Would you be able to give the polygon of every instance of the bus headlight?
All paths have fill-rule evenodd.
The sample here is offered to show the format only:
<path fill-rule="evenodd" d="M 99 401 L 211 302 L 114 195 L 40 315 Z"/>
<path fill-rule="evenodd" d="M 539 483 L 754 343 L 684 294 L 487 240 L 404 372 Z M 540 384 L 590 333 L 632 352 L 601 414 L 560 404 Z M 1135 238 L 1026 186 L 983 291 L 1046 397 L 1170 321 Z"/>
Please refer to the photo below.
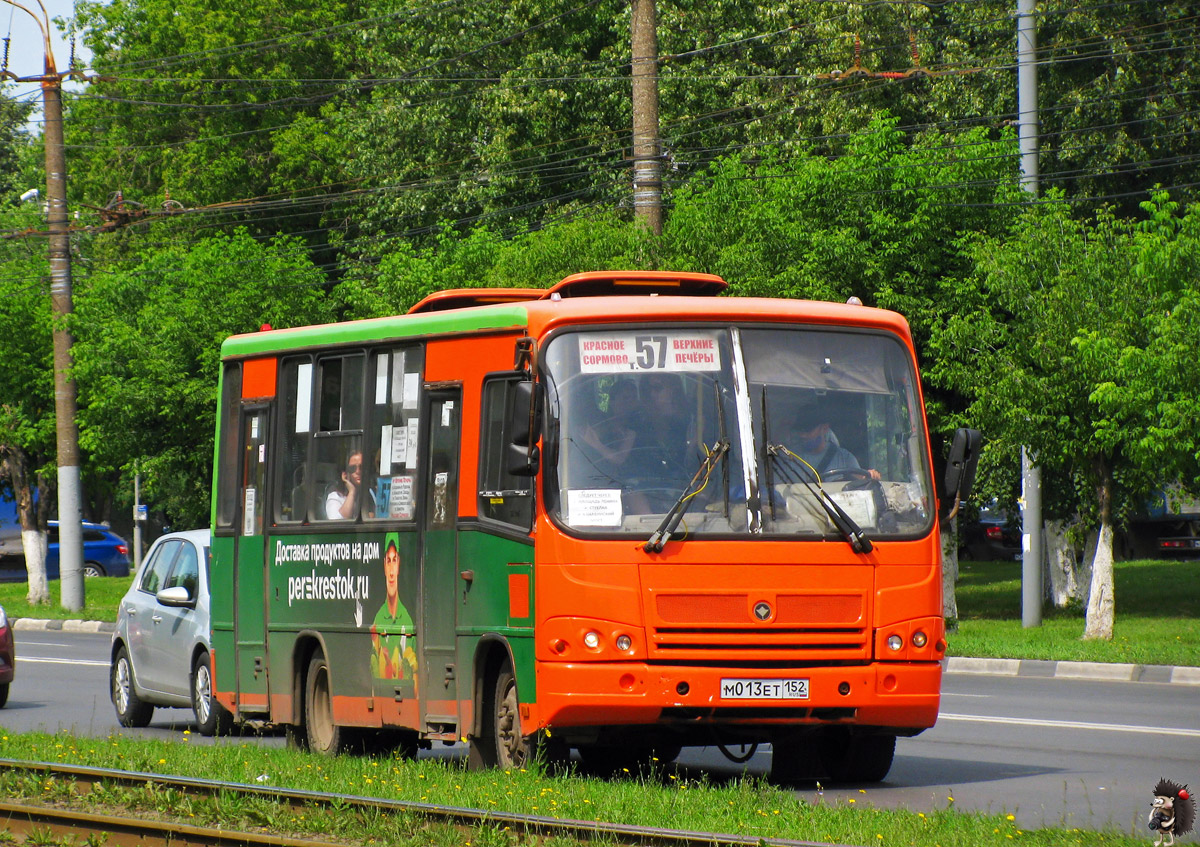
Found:
<path fill-rule="evenodd" d="M 632 639 L 627 635 L 623 634 L 618 636 L 615 643 L 618 650 L 623 652 L 629 650 L 632 645 Z"/>
<path fill-rule="evenodd" d="M 896 652 L 902 649 L 904 644 L 902 637 L 898 635 L 894 634 L 888 637 L 887 642 L 888 649 L 894 652 Z"/>
<path fill-rule="evenodd" d="M 913 646 L 919 649 L 924 647 L 927 643 L 927 635 L 922 631 L 919 630 L 912 635 L 912 642 Z"/>
<path fill-rule="evenodd" d="M 589 630 L 583 637 L 583 644 L 589 649 L 596 650 L 600 645 L 600 637 L 599 633 L 593 630 Z"/>

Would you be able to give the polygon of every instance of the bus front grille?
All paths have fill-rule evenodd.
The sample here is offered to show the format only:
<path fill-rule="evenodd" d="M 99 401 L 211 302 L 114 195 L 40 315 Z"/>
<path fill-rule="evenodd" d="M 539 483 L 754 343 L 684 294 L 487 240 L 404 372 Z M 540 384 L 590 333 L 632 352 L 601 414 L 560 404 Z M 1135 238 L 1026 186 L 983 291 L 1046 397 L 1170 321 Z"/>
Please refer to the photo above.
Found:
<path fill-rule="evenodd" d="M 657 627 L 651 630 L 651 653 L 653 658 L 696 659 L 718 655 L 731 659 L 745 660 L 766 659 L 778 660 L 783 658 L 837 660 L 869 658 L 871 646 L 867 630 L 840 627 L 822 628 L 769 628 Z"/>

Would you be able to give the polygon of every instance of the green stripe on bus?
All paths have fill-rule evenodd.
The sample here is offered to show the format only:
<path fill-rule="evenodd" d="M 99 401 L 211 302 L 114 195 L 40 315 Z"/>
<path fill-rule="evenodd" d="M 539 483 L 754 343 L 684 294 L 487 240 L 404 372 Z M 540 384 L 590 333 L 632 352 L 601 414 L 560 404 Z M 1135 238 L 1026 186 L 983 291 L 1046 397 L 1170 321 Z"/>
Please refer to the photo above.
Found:
<path fill-rule="evenodd" d="M 452 333 L 506 329 L 520 329 L 527 326 L 527 310 L 521 305 L 503 305 L 465 310 L 407 316 L 403 315 L 342 323 L 302 327 L 269 333 L 253 333 L 229 337 L 222 345 L 222 358 L 249 356 L 326 345 L 369 342 Z"/>

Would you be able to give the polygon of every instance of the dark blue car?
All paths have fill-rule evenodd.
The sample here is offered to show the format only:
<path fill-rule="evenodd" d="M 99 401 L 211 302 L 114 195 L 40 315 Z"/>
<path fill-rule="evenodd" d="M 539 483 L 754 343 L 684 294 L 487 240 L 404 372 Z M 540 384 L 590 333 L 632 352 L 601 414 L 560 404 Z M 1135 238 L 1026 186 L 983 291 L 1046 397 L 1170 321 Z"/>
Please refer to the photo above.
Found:
<path fill-rule="evenodd" d="M 84 556 L 84 577 L 101 576 L 127 576 L 130 568 L 129 545 L 125 540 L 103 525 L 84 522 L 82 526 L 83 530 Z M 47 579 L 51 580 L 60 578 L 59 567 L 58 521 L 48 521 L 48 545 L 46 565 Z"/>

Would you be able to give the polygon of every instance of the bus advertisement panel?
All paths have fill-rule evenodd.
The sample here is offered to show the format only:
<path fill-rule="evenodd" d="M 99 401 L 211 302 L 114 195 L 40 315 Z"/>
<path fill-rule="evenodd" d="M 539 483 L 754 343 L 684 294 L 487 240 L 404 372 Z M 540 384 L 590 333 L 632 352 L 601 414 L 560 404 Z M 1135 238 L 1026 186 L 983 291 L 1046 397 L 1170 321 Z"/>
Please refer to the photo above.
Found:
<path fill-rule="evenodd" d="M 353 733 L 410 753 L 435 741 L 468 740 L 472 765 L 506 767 L 578 751 L 586 766 L 606 770 L 671 759 L 685 745 L 771 743 L 774 779 L 883 779 L 899 737 L 919 733 L 937 719 L 944 640 L 937 510 L 949 511 L 970 486 L 978 434 L 960 432 L 944 481 L 935 482 L 911 337 L 900 315 L 859 306 L 719 297 L 724 281 L 702 273 L 608 272 L 576 275 L 549 289 L 441 292 L 399 317 L 234 337 L 225 343 L 213 511 L 213 656 L 217 699 L 238 719 L 282 724 L 312 749 L 335 753 Z"/>

